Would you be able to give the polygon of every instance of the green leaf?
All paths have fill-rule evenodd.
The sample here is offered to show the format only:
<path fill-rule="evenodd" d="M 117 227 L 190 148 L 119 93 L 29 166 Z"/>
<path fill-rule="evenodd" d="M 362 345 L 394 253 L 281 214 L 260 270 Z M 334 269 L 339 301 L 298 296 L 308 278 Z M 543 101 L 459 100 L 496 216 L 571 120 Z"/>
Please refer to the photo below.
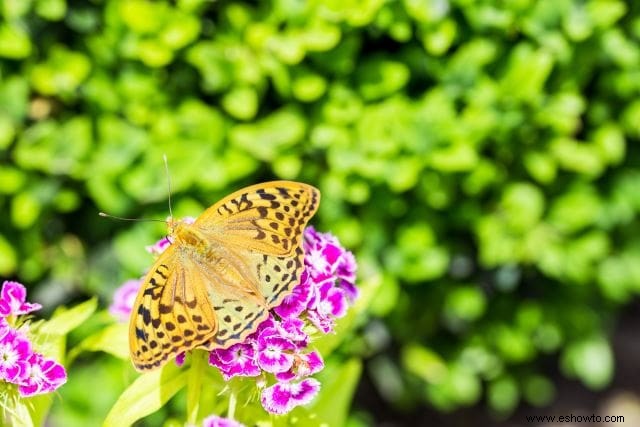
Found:
<path fill-rule="evenodd" d="M 194 41 L 200 33 L 200 20 L 196 17 L 185 13 L 173 12 L 174 14 L 173 19 L 170 19 L 166 26 L 161 32 L 161 39 L 164 45 L 176 50 L 181 48 Z"/>
<path fill-rule="evenodd" d="M 339 25 L 333 25 L 327 21 L 319 20 L 310 24 L 300 36 L 303 38 L 306 49 L 310 51 L 327 51 L 335 47 L 340 42 L 341 36 L 341 31 Z"/>
<path fill-rule="evenodd" d="M 332 426 L 341 426 L 345 425 L 352 399 L 362 371 L 362 362 L 356 358 L 352 358 L 343 362 L 334 360 L 328 363 L 324 370 L 317 376 L 322 385 L 319 395 L 316 400 L 312 403 L 308 409 L 309 412 L 315 412 L 325 425 Z M 297 411 L 293 411 L 291 416 L 295 416 Z"/>
<path fill-rule="evenodd" d="M 16 271 L 17 264 L 17 259 L 16 250 L 12 246 L 2 234 L 0 234 L 0 275 L 5 276 L 9 276 Z"/>
<path fill-rule="evenodd" d="M 121 4 L 118 11 L 123 22 L 132 30 L 139 34 L 154 33 L 160 29 L 166 18 L 168 13 L 168 6 L 163 3 L 157 3 L 146 0 L 131 0 Z"/>
<path fill-rule="evenodd" d="M 316 100 L 322 96 L 326 92 L 327 83 L 323 76 L 305 71 L 296 76 L 292 84 L 292 91 L 294 96 L 302 102 L 311 102 Z"/>
<path fill-rule="evenodd" d="M 93 314 L 97 307 L 97 297 L 92 298 L 69 309 L 61 308 L 55 311 L 51 319 L 43 323 L 39 329 L 39 333 L 44 334 L 66 335 L 66 334 L 80 325 L 88 319 Z"/>
<path fill-rule="evenodd" d="M 2 186 L 0 186 L 0 194 L 8 194 L 15 193 L 22 188 L 26 180 L 27 174 L 20 170 L 21 169 L 0 166 L 0 182 L 2 182 Z"/>
<path fill-rule="evenodd" d="M 607 53 L 608 56 L 621 67 L 636 67 L 640 59 L 640 50 L 634 41 L 628 38 L 621 28 L 617 27 L 605 32 L 602 36 L 602 51 Z"/>
<path fill-rule="evenodd" d="M 560 166 L 568 171 L 575 172 L 589 176 L 598 176 L 603 172 L 605 160 L 601 157 L 598 148 L 569 138 L 556 138 L 550 144 L 550 151 L 557 160 Z"/>
<path fill-rule="evenodd" d="M 627 6 L 624 1 L 614 0 L 594 0 L 588 2 L 585 6 L 586 10 L 594 24 L 595 25 L 601 27 L 608 27 L 612 25 L 622 17 L 624 16 L 627 11 Z"/>
<path fill-rule="evenodd" d="M 30 39 L 23 29 L 17 26 L 11 26 L 6 23 L 2 23 L 0 26 L 0 57 L 3 57 L 13 59 L 19 59 L 28 57 L 31 54 L 32 46 Z"/>
<path fill-rule="evenodd" d="M 15 196 L 11 201 L 11 221 L 17 228 L 24 229 L 31 227 L 38 218 L 40 214 L 40 210 L 42 206 L 31 192 L 22 192 Z"/>
<path fill-rule="evenodd" d="M 476 286 L 465 286 L 455 288 L 447 294 L 443 309 L 445 318 L 449 324 L 453 326 L 462 322 L 468 322 L 476 320 L 482 316 L 486 310 L 487 302 L 484 294 L 480 288 Z"/>
<path fill-rule="evenodd" d="M 18 398 L 16 395 L 16 397 L 2 403 L 0 407 L 0 420 L 3 425 L 18 427 L 33 427 L 40 424 L 35 424 L 30 411 L 33 409 L 30 404 L 29 400 Z"/>
<path fill-rule="evenodd" d="M 22 17 L 29 12 L 32 6 L 33 0 L 25 0 L 23 1 L 4 1 L 2 4 L 2 14 L 4 19 L 9 20 L 14 20 Z"/>
<path fill-rule="evenodd" d="M 533 151 L 530 151 L 525 154 L 524 161 L 524 166 L 532 177 L 539 182 L 543 184 L 550 184 L 556 179 L 557 173 L 557 165 L 553 157 L 546 153 Z"/>
<path fill-rule="evenodd" d="M 55 395 L 53 393 L 44 394 L 35 396 L 28 399 L 22 399 L 26 404 L 31 415 L 31 419 L 34 426 L 40 426 L 44 425 L 47 418 L 48 413 L 54 400 Z"/>
<path fill-rule="evenodd" d="M 455 39 L 458 30 L 455 21 L 447 19 L 431 29 L 421 38 L 422 43 L 428 53 L 432 55 L 442 55 L 448 51 Z"/>
<path fill-rule="evenodd" d="M 527 102 L 536 102 L 543 92 L 542 87 L 553 69 L 553 58 L 551 54 L 541 49 L 536 50 L 529 44 L 522 43 L 511 50 L 509 67 L 507 68 L 507 72 L 502 81 L 502 88 L 503 92 L 506 97 L 512 97 Z"/>
<path fill-rule="evenodd" d="M 67 5 L 66 0 L 38 0 L 36 4 L 36 13 L 43 18 L 52 21 L 58 21 L 63 19 L 67 11 Z"/>
<path fill-rule="evenodd" d="M 416 21 L 419 22 L 429 23 L 438 21 L 447 15 L 450 7 L 448 2 L 439 1 L 437 0 L 404 0 L 402 2 L 407 14 Z"/>
<path fill-rule="evenodd" d="M 441 356 L 431 349 L 417 344 L 410 344 L 402 349 L 402 364 L 407 371 L 415 375 L 424 381 L 430 383 L 438 383 L 444 380 L 448 374 L 448 368 Z"/>
<path fill-rule="evenodd" d="M 0 115 L 9 117 L 14 125 L 24 120 L 27 115 L 29 107 L 30 88 L 27 79 L 21 76 L 6 76 L 0 83 Z M 5 134 L 3 141 L 8 138 Z"/>
<path fill-rule="evenodd" d="M 248 87 L 237 87 L 226 93 L 222 100 L 222 106 L 231 116 L 240 120 L 248 120 L 253 118 L 257 114 L 259 98 L 254 88 Z"/>
<path fill-rule="evenodd" d="M 481 382 L 477 375 L 467 366 L 459 363 L 452 363 L 447 370 L 442 372 L 445 375 L 434 377 L 440 381 L 428 384 L 426 390 L 427 394 L 436 406 L 444 410 L 460 405 L 468 406 L 476 403 L 481 394 Z"/>
<path fill-rule="evenodd" d="M 357 76 L 358 88 L 364 99 L 369 100 L 374 100 L 388 96 L 404 87 L 407 83 L 409 79 L 409 70 L 405 64 L 398 62 L 380 58 L 376 58 L 365 61 L 357 71 Z"/>
<path fill-rule="evenodd" d="M 576 188 L 569 192 L 564 193 L 555 199 L 549 214 L 549 221 L 559 229 L 568 232 L 575 232 L 585 228 L 594 223 L 599 217 L 601 211 L 602 203 L 598 195 L 593 188 L 587 186 Z"/>
<path fill-rule="evenodd" d="M 174 54 L 172 50 L 159 40 L 153 39 L 145 39 L 136 44 L 135 49 L 136 53 L 140 60 L 150 67 L 161 67 L 170 63 L 174 59 Z"/>
<path fill-rule="evenodd" d="M 122 394 L 111 409 L 104 422 L 102 427 L 111 427 L 131 425 L 136 421 L 158 410 L 179 391 L 187 384 L 187 372 L 170 361 L 160 369 L 143 374 L 136 379 Z"/>
<path fill-rule="evenodd" d="M 273 170 L 276 176 L 280 178 L 287 179 L 294 179 L 299 176 L 302 166 L 302 162 L 299 156 L 289 155 L 291 156 L 284 155 L 276 159 L 272 165 Z"/>
<path fill-rule="evenodd" d="M 608 123 L 597 129 L 593 136 L 594 143 L 601 157 L 609 164 L 617 164 L 623 161 L 625 157 L 626 151 L 624 134 L 617 124 L 613 123 Z"/>
<path fill-rule="evenodd" d="M 555 387 L 552 381 L 545 377 L 538 375 L 533 375 L 526 378 L 523 387 L 523 391 L 524 397 L 529 404 L 538 407 L 543 407 L 549 405 L 555 396 Z"/>
<path fill-rule="evenodd" d="M 588 387 L 594 390 L 601 390 L 609 384 L 613 375 L 613 368 L 614 362 L 612 350 L 608 342 L 602 337 L 597 336 L 572 343 L 566 349 L 562 356 L 562 369 L 569 375 L 577 377 Z"/>
<path fill-rule="evenodd" d="M 377 317 L 384 317 L 393 311 L 397 304 L 401 293 L 401 287 L 394 275 L 388 273 L 380 276 L 380 284 L 377 291 L 370 304 L 369 311 Z"/>
<path fill-rule="evenodd" d="M 515 408 L 519 401 L 520 396 L 517 384 L 513 378 L 504 376 L 494 381 L 489 385 L 488 394 L 488 400 L 491 407 L 498 412 L 503 414 L 511 412 Z"/>
<path fill-rule="evenodd" d="M 504 211 L 507 226 L 512 230 L 518 232 L 525 232 L 531 229 L 541 220 L 545 207 L 544 205 L 545 201 L 544 194 L 534 184 L 514 182 L 508 185 L 505 189 L 501 201 L 501 207 Z"/>
<path fill-rule="evenodd" d="M 245 150 L 261 160 L 271 161 L 287 148 L 291 147 L 303 139 L 306 131 L 306 122 L 303 115 L 296 108 L 284 108 L 273 113 L 269 116 L 254 124 L 243 124 L 235 126 L 231 131 L 229 137 L 232 144 Z"/>
<path fill-rule="evenodd" d="M 47 95 L 59 95 L 65 97 L 69 97 L 74 96 L 74 92 L 89 74 L 91 67 L 91 63 L 86 55 L 82 53 L 70 51 L 64 47 L 58 46 L 51 50 L 49 57 L 46 62 L 36 64 L 31 70 L 31 78 L 34 88 L 41 93 Z"/>
<path fill-rule="evenodd" d="M 432 167 L 438 170 L 451 173 L 455 172 L 472 170 L 477 164 L 479 159 L 477 151 L 467 143 L 452 143 L 450 146 L 435 150 L 434 150 L 430 157 L 430 163 Z"/>
<path fill-rule="evenodd" d="M 15 148 L 14 155 L 17 164 L 27 169 L 37 169 L 50 174 L 70 175 L 77 178 L 83 176 L 87 167 L 86 157 L 90 154 L 92 141 L 92 124 L 88 116 L 77 115 L 71 119 L 64 121 L 45 120 L 39 122 L 23 133 Z"/>
<path fill-rule="evenodd" d="M 70 351 L 68 358 L 72 360 L 83 351 L 102 351 L 124 360 L 129 359 L 128 327 L 128 323 L 114 323 L 103 328 L 86 338 Z"/>

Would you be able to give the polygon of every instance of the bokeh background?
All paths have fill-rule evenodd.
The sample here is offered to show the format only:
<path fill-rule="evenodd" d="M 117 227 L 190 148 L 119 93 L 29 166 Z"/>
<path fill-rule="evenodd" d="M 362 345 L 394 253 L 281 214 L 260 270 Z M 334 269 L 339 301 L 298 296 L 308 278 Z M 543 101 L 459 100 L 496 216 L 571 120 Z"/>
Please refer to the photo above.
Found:
<path fill-rule="evenodd" d="M 50 309 L 98 295 L 103 308 L 109 304 L 113 290 L 129 277 L 138 277 L 151 261 L 144 249 L 166 231 L 161 224 L 119 222 L 98 217 L 98 210 L 127 217 L 164 219 L 168 213 L 163 153 L 168 156 L 175 216 L 195 215 L 229 192 L 249 184 L 274 179 L 301 180 L 320 187 L 324 199 L 314 222 L 318 229 L 332 232 L 358 256 L 361 284 L 369 302 L 354 331 L 337 353 L 362 358 L 364 369 L 348 416 L 350 425 L 415 425 L 416 421 L 437 420 L 439 425 L 526 425 L 524 414 L 592 413 L 633 416 L 638 413 L 637 377 L 640 275 L 640 162 L 640 4 L 618 0 L 330 0 L 298 1 L 1 0 L 0 13 L 0 276 L 25 282 L 32 298 Z M 53 408 L 51 425 L 97 425 L 126 385 L 121 362 L 105 354 L 77 358 Z M 89 324 L 71 337 L 71 346 L 92 330 Z M 147 425 L 160 425 L 170 409 L 147 420 Z"/>

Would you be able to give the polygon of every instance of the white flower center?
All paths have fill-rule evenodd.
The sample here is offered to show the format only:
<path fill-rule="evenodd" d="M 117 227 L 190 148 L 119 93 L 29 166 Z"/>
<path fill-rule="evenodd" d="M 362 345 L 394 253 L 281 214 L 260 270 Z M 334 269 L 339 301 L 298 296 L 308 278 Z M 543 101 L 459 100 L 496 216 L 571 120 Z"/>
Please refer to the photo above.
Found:
<path fill-rule="evenodd" d="M 265 352 L 268 357 L 272 358 L 276 358 L 280 356 L 282 352 L 281 349 L 280 349 L 276 347 L 268 347 Z"/>
<path fill-rule="evenodd" d="M 0 364 L 4 366 L 12 366 L 16 363 L 18 359 L 18 355 L 16 351 L 10 345 L 7 344 L 0 346 Z"/>
<path fill-rule="evenodd" d="M 323 271 L 326 269 L 327 263 L 321 252 L 322 251 L 310 251 L 306 256 L 306 261 L 312 266 L 314 270 L 319 271 Z"/>

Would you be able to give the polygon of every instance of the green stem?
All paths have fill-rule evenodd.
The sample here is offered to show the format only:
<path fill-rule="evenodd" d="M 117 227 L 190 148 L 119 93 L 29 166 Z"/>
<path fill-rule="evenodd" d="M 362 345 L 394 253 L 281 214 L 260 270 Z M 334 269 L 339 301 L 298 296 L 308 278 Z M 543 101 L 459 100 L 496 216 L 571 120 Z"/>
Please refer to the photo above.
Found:
<path fill-rule="evenodd" d="M 234 419 L 237 400 L 237 391 L 235 386 L 234 388 L 234 384 L 230 384 L 230 393 L 228 407 L 227 418 L 232 419 Z"/>
<path fill-rule="evenodd" d="M 191 364 L 188 376 L 187 385 L 187 425 L 196 425 L 199 411 L 202 385 L 202 381 L 205 375 L 205 371 L 207 364 L 206 360 L 207 352 L 203 350 L 193 350 L 191 354 Z"/>

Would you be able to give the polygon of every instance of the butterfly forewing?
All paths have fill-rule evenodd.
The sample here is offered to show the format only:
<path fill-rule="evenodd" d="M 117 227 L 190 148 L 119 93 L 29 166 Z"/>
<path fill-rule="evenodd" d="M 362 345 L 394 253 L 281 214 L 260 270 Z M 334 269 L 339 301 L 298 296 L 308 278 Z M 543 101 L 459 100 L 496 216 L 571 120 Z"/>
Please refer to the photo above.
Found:
<path fill-rule="evenodd" d="M 227 244 L 239 246 L 269 255 L 291 255 L 295 253 L 295 248 L 300 246 L 304 227 L 317 209 L 320 198 L 320 192 L 310 185 L 287 181 L 275 181 L 248 187 L 238 191 L 223 199 L 208 209 L 194 223 L 206 229 L 222 233 Z"/>
<path fill-rule="evenodd" d="M 133 309 L 130 330 L 131 355 L 137 370 L 147 370 L 157 368 L 170 357 L 197 347 L 210 349 L 223 348 L 244 340 L 268 315 L 268 310 L 281 302 L 299 281 L 303 267 L 302 231 L 317 209 L 320 197 L 319 191 L 310 185 L 286 181 L 276 181 L 248 187 L 231 194 L 208 209 L 191 225 L 183 224 L 172 236 L 173 245 L 162 254 L 144 279 Z"/>

